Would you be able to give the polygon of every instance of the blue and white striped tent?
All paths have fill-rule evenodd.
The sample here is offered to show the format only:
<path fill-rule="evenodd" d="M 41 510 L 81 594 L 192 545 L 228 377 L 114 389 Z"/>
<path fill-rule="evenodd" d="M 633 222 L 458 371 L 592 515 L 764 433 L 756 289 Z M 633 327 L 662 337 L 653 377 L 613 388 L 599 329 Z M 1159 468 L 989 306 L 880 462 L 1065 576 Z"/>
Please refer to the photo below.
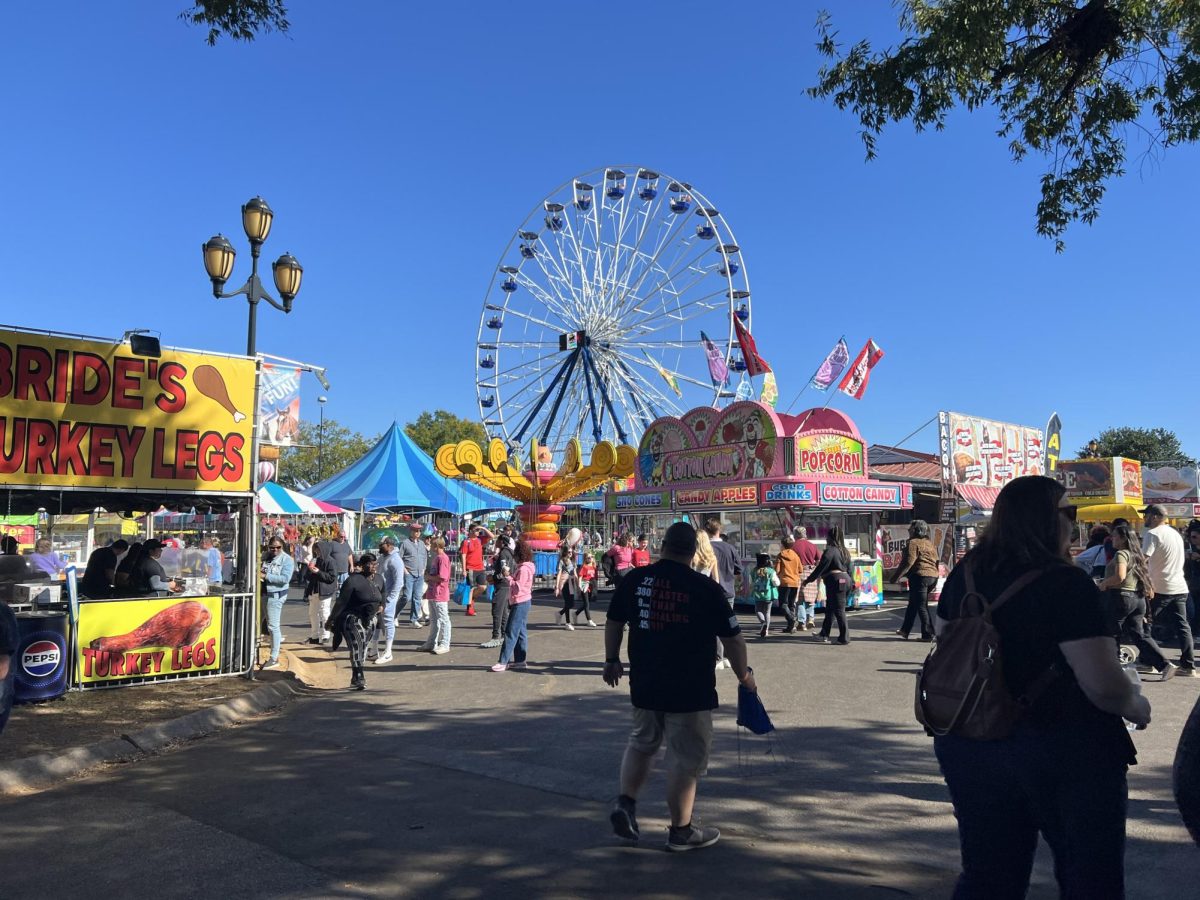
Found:
<path fill-rule="evenodd" d="M 309 488 L 311 497 L 354 511 L 397 510 L 437 510 L 459 515 L 484 511 L 511 510 L 517 505 L 514 501 L 464 480 L 445 478 L 436 471 L 432 458 L 422 451 L 395 421 L 378 443 L 361 458 L 342 471 Z"/>

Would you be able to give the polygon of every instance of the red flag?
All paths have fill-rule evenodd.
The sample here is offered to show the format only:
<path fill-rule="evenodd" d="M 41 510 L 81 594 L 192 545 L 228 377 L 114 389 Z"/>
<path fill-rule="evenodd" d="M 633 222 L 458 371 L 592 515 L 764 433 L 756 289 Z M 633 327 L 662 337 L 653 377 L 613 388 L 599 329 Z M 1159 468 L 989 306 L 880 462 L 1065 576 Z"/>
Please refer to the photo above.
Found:
<path fill-rule="evenodd" d="M 856 399 L 862 399 L 868 386 L 870 371 L 883 357 L 884 353 L 873 340 L 869 339 L 854 361 L 837 388 L 842 392 Z"/>
<path fill-rule="evenodd" d="M 758 354 L 755 342 L 752 336 L 742 323 L 739 317 L 735 315 L 733 319 L 738 340 L 746 366 L 746 372 L 751 377 L 757 376 L 772 371 L 766 361 Z"/>

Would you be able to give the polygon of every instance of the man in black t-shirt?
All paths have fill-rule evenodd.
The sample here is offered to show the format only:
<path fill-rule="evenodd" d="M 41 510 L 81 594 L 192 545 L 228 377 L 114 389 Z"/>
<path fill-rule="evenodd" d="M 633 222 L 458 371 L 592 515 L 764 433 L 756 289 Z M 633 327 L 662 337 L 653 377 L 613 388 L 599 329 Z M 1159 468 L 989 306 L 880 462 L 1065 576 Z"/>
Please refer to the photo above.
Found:
<path fill-rule="evenodd" d="M 712 711 L 718 704 L 712 656 L 713 639 L 719 637 L 738 680 L 751 691 L 756 689 L 736 615 L 732 612 L 720 585 L 690 568 L 696 548 L 696 532 L 688 523 L 676 523 L 667 530 L 658 563 L 631 570 L 617 587 L 609 608 L 605 634 L 606 660 L 603 680 L 615 688 L 624 673 L 619 657 L 626 623 L 630 629 L 629 646 L 631 698 L 634 709 L 634 725 L 621 765 L 620 792 L 609 818 L 617 835 L 632 841 L 639 838 L 635 812 L 636 798 L 648 778 L 656 752 L 665 739 L 668 749 L 667 801 L 672 820 L 666 849 L 676 852 L 710 846 L 720 838 L 718 829 L 694 827 L 691 818 L 699 775 L 705 774 L 712 735 Z"/>
<path fill-rule="evenodd" d="M 128 550 L 128 542 L 123 539 L 118 539 L 108 546 L 95 549 L 88 560 L 81 584 L 81 591 L 84 596 L 94 599 L 106 598 L 111 596 L 118 564 L 118 556 Z"/>

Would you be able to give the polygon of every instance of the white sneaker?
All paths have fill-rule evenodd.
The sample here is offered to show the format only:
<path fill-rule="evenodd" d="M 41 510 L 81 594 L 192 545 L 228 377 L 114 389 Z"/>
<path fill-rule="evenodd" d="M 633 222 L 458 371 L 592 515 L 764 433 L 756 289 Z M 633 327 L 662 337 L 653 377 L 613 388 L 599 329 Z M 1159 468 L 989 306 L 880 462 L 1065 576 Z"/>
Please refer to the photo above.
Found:
<path fill-rule="evenodd" d="M 446 654 L 450 652 L 450 648 L 444 646 L 442 647 L 435 647 L 431 652 L 436 655 Z"/>
<path fill-rule="evenodd" d="M 569 621 L 565 623 L 565 628 L 572 631 L 575 630 L 575 626 L 570 622 Z"/>
<path fill-rule="evenodd" d="M 390 662 L 394 659 L 391 653 L 387 653 L 378 656 L 374 661 L 373 665 L 382 665 Z"/>
<path fill-rule="evenodd" d="M 596 622 L 593 620 L 589 619 L 586 624 L 590 627 L 594 627 L 592 628 L 598 627 Z"/>

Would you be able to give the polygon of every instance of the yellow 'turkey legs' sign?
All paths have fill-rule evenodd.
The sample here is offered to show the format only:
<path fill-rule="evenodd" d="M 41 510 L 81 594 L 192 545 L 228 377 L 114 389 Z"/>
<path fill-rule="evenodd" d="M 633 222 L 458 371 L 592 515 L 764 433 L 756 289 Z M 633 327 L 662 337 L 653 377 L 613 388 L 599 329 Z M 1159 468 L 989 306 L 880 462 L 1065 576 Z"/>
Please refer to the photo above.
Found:
<path fill-rule="evenodd" d="M 0 330 L 0 483 L 36 486 L 80 488 L 155 488 L 203 492 L 246 492 L 250 491 L 255 364 L 251 359 L 206 355 L 163 348 L 160 359 L 131 355 L 128 345 Z"/>

